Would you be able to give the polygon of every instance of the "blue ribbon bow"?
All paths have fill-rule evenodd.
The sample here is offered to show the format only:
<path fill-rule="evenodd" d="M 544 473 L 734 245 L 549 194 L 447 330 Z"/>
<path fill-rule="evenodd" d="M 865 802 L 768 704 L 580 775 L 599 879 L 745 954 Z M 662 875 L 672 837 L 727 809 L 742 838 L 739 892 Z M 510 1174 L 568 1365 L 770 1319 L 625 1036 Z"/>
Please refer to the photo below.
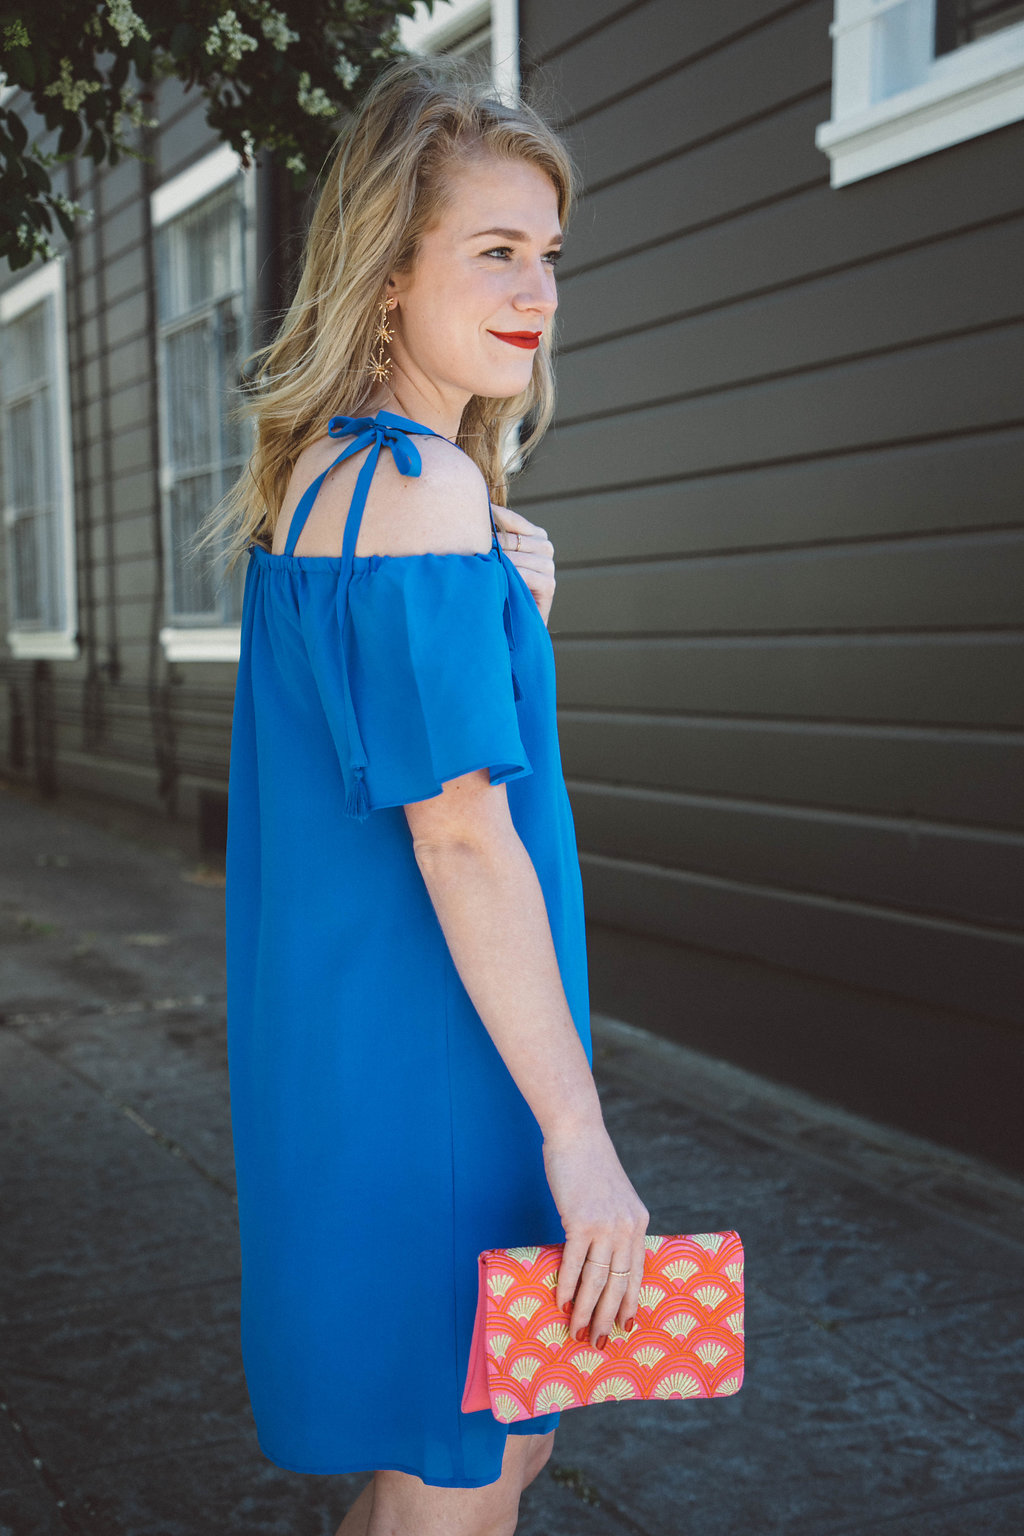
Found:
<path fill-rule="evenodd" d="M 374 466 L 384 443 L 390 447 L 400 473 L 418 478 L 422 468 L 421 457 L 411 438 L 403 428 L 389 425 L 370 416 L 357 418 L 340 415 L 330 419 L 328 430 L 330 436 L 339 437 L 354 434 L 354 440 L 344 451 L 336 463 L 373 443 L 374 450 L 366 461 Z"/>

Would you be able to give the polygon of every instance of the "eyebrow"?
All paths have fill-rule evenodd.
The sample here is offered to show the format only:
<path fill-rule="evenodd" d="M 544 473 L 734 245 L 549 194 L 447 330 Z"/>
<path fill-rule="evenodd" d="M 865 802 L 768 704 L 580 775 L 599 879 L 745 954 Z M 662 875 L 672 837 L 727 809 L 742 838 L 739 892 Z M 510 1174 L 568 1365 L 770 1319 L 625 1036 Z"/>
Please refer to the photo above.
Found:
<path fill-rule="evenodd" d="M 467 237 L 467 239 L 473 240 L 487 236 L 498 236 L 511 241 L 524 242 L 529 241 L 529 236 L 522 231 L 506 228 L 492 228 Z M 562 244 L 564 236 L 559 232 L 547 243 L 552 244 Z"/>

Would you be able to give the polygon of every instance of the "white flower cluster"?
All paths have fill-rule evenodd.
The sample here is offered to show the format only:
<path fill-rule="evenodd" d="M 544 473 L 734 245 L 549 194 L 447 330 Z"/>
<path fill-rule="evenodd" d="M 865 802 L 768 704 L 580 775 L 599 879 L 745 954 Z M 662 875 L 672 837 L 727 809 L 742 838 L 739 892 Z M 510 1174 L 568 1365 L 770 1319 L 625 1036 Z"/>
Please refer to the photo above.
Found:
<path fill-rule="evenodd" d="M 107 0 L 106 8 L 110 25 L 117 34 L 122 47 L 127 46 L 133 36 L 137 35 L 148 40 L 151 34 L 141 19 L 134 11 L 130 0 Z"/>
<path fill-rule="evenodd" d="M 97 80 L 81 80 L 76 82 L 73 78 L 70 58 L 61 57 L 58 79 L 45 88 L 43 94 L 59 97 L 62 105 L 66 111 L 77 113 L 86 97 L 102 89 L 102 83 Z"/>
<path fill-rule="evenodd" d="M 145 116 L 142 100 L 123 88 L 118 115 L 122 120 L 125 126 L 119 126 L 119 135 L 127 128 L 159 127 L 159 120 L 155 117 L 149 117 Z M 125 147 L 119 136 L 117 141 L 121 147 Z"/>
<path fill-rule="evenodd" d="M 308 71 L 302 71 L 299 76 L 298 103 L 303 110 L 312 116 L 332 117 L 336 115 L 337 109 L 322 88 L 312 86 L 311 77 Z"/>
<path fill-rule="evenodd" d="M 227 64 L 240 62 L 244 52 L 258 48 L 258 41 L 244 32 L 233 8 L 225 11 L 221 17 L 211 25 L 210 30 L 204 45 L 205 51 L 212 56 L 220 53 L 222 63 Z"/>
<path fill-rule="evenodd" d="M 345 90 L 350 90 L 361 73 L 361 67 L 355 64 L 342 54 L 335 63 L 333 72 L 341 82 Z"/>
<path fill-rule="evenodd" d="M 298 40 L 300 34 L 288 26 L 287 19 L 283 12 L 266 5 L 259 8 L 257 12 L 263 34 L 276 50 L 283 51 L 289 44 Z"/>
<path fill-rule="evenodd" d="M 285 162 L 286 168 L 298 174 L 305 172 L 306 168 L 306 163 L 304 157 L 301 153 L 297 152 L 288 156 Z"/>
<path fill-rule="evenodd" d="M 60 193 L 51 193 L 51 201 L 64 212 L 66 216 L 73 219 L 82 218 L 91 219 L 94 215 L 94 210 L 70 199 Z"/>
<path fill-rule="evenodd" d="M 26 221 L 22 221 L 17 228 L 16 235 L 18 243 L 21 247 L 41 256 L 45 260 L 51 260 L 57 255 L 57 251 L 44 232 L 31 225 Z"/>

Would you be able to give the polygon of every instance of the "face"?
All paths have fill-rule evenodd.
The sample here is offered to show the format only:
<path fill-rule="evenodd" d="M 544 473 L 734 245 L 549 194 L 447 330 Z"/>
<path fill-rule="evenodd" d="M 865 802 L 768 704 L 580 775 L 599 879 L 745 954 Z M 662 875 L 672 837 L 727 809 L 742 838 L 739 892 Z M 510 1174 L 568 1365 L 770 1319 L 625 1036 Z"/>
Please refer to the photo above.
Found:
<path fill-rule="evenodd" d="M 392 390 L 399 400 L 457 422 L 470 396 L 507 397 L 520 393 L 530 382 L 536 349 L 533 337 L 547 329 L 557 306 L 554 270 L 561 238 L 555 186 L 545 174 L 527 161 L 507 162 L 488 155 L 452 169 L 449 202 L 437 226 L 424 236 L 411 273 L 392 276 L 387 292 L 399 300 L 389 319 L 394 336 L 387 349 L 393 363 Z"/>

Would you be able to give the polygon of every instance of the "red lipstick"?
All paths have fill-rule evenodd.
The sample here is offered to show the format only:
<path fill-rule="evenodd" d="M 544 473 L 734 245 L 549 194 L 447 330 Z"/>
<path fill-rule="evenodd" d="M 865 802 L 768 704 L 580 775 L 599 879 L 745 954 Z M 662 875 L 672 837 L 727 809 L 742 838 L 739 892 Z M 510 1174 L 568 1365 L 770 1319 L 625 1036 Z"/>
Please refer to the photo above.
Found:
<path fill-rule="evenodd" d="M 497 338 L 519 347 L 530 349 L 535 349 L 539 344 L 541 332 L 521 331 L 509 333 L 502 333 L 494 331 L 489 332 Z"/>

